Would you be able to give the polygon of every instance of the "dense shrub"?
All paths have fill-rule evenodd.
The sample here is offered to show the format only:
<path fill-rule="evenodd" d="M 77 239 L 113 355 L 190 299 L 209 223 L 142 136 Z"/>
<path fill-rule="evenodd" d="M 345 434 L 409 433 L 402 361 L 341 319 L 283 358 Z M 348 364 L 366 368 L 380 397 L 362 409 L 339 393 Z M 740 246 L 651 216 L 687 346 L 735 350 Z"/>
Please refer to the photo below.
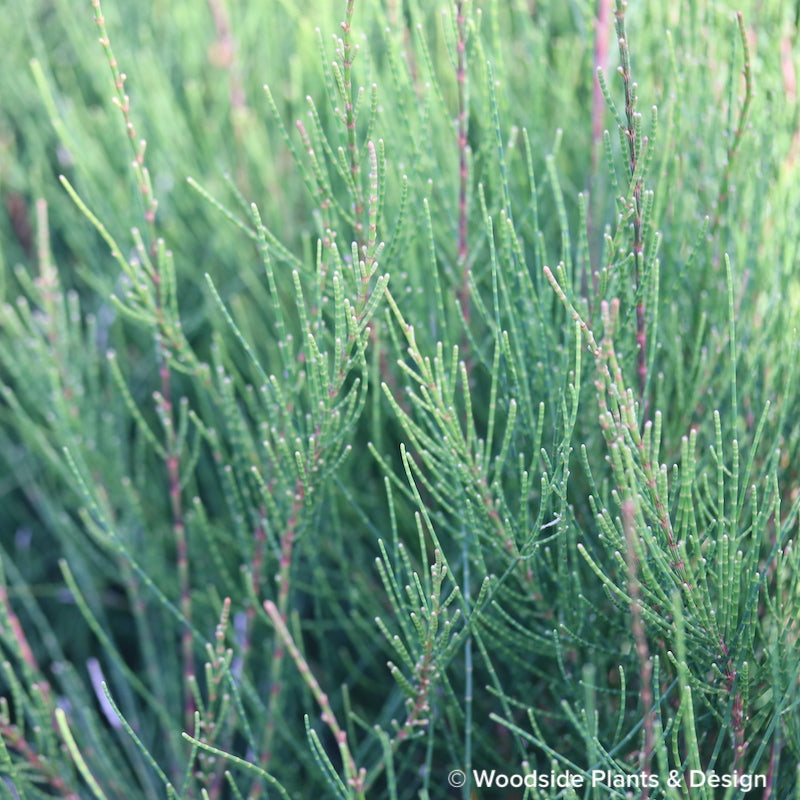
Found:
<path fill-rule="evenodd" d="M 782 4 L 662 3 L 465 2 L 161 2 L 82 4 L 38 0 L 4 9 L 0 81 L 0 189 L 7 212 L 0 223 L 0 649 L 0 795 L 75 798 L 799 797 L 797 476 L 798 234 L 796 20 Z"/>

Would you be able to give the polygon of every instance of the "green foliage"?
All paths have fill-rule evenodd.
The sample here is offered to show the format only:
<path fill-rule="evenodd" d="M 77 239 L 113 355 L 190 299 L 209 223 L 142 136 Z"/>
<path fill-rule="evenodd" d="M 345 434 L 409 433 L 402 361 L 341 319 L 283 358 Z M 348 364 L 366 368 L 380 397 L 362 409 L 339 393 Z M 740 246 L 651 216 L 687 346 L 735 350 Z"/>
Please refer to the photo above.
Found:
<path fill-rule="evenodd" d="M 800 797 L 798 482 L 798 212 L 795 18 L 782 3 L 751 4 L 738 14 L 724 3 L 451 2 L 148 2 L 104 5 L 38 1 L 6 8 L 0 40 L 9 68 L 0 71 L 0 187 L 7 213 L 0 222 L 0 796 L 12 798 L 304 798 L 574 797 L 735 798 L 755 791 L 780 800 Z M 689 785 L 712 773 L 734 786 Z"/>

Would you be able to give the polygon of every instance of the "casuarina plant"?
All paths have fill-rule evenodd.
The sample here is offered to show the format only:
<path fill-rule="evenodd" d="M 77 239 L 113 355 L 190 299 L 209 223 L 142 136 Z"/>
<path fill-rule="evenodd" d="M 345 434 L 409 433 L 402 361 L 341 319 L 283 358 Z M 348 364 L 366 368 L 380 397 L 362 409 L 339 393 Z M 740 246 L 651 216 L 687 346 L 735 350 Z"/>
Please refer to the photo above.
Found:
<path fill-rule="evenodd" d="M 797 9 L 785 3 L 509 2 L 390 0 L 99 3 L 36 0 L 4 9 L 0 82 L 0 227 L 0 797 L 20 799 L 495 798 L 800 798 L 798 475 L 798 190 Z"/>

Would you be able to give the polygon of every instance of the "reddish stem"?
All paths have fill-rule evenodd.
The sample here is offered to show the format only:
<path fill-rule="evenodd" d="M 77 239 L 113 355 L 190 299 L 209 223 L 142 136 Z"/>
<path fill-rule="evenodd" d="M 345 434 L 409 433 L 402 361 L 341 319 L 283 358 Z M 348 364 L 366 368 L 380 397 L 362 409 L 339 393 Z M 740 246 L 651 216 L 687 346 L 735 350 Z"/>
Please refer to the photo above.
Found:
<path fill-rule="evenodd" d="M 459 155 L 458 243 L 457 248 L 457 262 L 461 271 L 461 284 L 459 295 L 462 313 L 466 324 L 470 318 L 469 295 L 469 282 L 470 272 L 468 262 L 468 212 L 467 203 L 468 181 L 468 88 L 466 62 L 466 19 L 463 0 L 456 0 L 457 52 L 457 65 L 456 72 L 458 91 L 458 110 L 457 131 Z"/>
<path fill-rule="evenodd" d="M 599 168 L 599 162 L 603 141 L 605 106 L 605 100 L 597 72 L 599 69 L 606 73 L 608 65 L 608 54 L 611 31 L 611 0 L 598 0 L 598 14 L 595 22 L 594 65 L 595 69 L 593 85 L 592 110 L 592 137 L 591 172 L 589 180 L 589 201 L 587 205 L 587 234 L 590 244 L 594 239 L 594 220 L 591 187 Z M 591 266 L 591 251 L 582 276 L 582 288 L 584 297 L 588 297 L 589 281 L 587 271 L 592 269 L 592 284 L 594 295 L 598 292 L 598 278 L 595 270 Z"/>
<path fill-rule="evenodd" d="M 635 87 L 632 78 L 628 45 L 625 30 L 624 19 L 627 3 L 622 0 L 617 0 L 615 15 L 621 65 L 619 69 L 622 77 L 624 87 L 626 126 L 624 132 L 628 143 L 629 173 L 632 179 L 636 178 L 633 189 L 633 232 L 634 292 L 641 297 L 636 305 L 637 374 L 638 378 L 639 398 L 643 402 L 642 419 L 646 423 L 648 416 L 648 405 L 645 393 L 647 381 L 647 360 L 646 347 L 647 343 L 646 318 L 642 282 L 642 268 L 644 244 L 643 239 L 643 210 L 642 203 L 643 183 L 641 174 L 637 175 L 641 154 L 638 148 L 635 104 L 636 105 Z"/>

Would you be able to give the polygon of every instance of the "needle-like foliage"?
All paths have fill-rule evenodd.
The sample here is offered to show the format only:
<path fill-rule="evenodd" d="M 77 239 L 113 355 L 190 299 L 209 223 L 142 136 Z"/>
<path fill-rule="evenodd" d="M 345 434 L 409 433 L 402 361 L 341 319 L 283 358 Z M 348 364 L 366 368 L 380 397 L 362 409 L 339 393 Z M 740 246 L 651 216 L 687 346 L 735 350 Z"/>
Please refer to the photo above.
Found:
<path fill-rule="evenodd" d="M 201 800 L 431 798 L 800 798 L 800 563 L 795 539 L 800 511 L 798 364 L 798 144 L 796 14 L 780 3 L 538 2 L 385 0 L 33 2 L 4 9 L 0 86 L 0 471 L 0 798 Z"/>

